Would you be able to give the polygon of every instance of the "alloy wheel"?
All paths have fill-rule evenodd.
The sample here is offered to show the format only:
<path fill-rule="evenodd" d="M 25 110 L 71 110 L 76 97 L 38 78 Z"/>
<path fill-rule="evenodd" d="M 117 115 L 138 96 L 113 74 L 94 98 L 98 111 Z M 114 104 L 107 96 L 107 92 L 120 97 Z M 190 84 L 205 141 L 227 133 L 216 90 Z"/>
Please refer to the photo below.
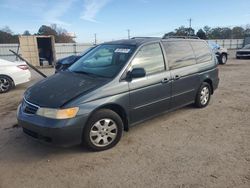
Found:
<path fill-rule="evenodd" d="M 5 91 L 9 90 L 9 89 L 11 86 L 11 84 L 7 78 L 0 78 L 0 90 L 1 92 L 5 92 Z"/>
<path fill-rule="evenodd" d="M 96 146 L 100 147 L 104 147 L 112 143 L 115 139 L 117 135 L 118 130 L 117 125 L 112 119 L 106 118 L 104 119 L 102 119 L 93 124 L 93 125 L 90 131 L 90 141 Z"/>
<path fill-rule="evenodd" d="M 200 101 L 202 105 L 206 105 L 207 101 L 208 102 L 210 94 L 209 89 L 208 87 L 203 87 L 201 91 L 200 100 Z"/>

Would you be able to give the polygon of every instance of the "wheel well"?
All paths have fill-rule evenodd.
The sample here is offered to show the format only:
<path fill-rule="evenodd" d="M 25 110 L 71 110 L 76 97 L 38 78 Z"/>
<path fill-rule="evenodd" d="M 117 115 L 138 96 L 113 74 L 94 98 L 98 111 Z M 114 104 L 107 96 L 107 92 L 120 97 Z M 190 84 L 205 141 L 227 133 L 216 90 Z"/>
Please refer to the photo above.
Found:
<path fill-rule="evenodd" d="M 128 121 L 127 115 L 125 111 L 120 105 L 114 104 L 108 104 L 103 106 L 102 106 L 94 111 L 93 113 L 97 111 L 97 110 L 104 109 L 108 109 L 113 111 L 117 113 L 121 118 L 123 122 L 124 126 L 124 130 L 127 131 L 129 130 Z"/>
<path fill-rule="evenodd" d="M 228 54 L 224 52 L 222 52 L 222 55 L 226 55 L 227 58 Z"/>
<path fill-rule="evenodd" d="M 211 89 L 211 94 L 215 93 L 214 92 L 212 81 L 211 79 L 207 79 L 203 81 L 207 83 L 210 85 Z"/>
<path fill-rule="evenodd" d="M 15 86 L 15 82 L 14 81 L 10 76 L 2 74 L 0 74 L 0 78 L 1 76 L 9 78 L 12 82 L 13 85 L 11 86 L 14 87 Z"/>

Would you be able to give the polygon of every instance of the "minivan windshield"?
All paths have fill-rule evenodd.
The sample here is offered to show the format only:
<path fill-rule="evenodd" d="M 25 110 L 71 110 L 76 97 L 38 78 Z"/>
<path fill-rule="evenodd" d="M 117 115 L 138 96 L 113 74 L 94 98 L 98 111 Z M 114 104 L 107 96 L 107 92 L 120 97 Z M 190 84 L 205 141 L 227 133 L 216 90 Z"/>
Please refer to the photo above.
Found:
<path fill-rule="evenodd" d="M 103 77 L 112 78 L 116 76 L 124 66 L 133 53 L 135 49 L 135 46 L 129 45 L 104 44 L 103 44 L 91 50 L 77 61 L 71 66 L 69 67 L 69 71 L 85 74 L 98 76 Z"/>

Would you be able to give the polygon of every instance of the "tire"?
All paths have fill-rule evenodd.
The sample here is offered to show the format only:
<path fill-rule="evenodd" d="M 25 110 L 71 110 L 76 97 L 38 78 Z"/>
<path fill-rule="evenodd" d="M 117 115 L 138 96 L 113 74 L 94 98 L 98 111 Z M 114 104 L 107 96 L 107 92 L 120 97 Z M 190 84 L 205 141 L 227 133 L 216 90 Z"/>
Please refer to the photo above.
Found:
<path fill-rule="evenodd" d="M 222 54 L 220 58 L 220 62 L 219 60 L 220 64 L 224 64 L 222 65 L 226 64 L 227 60 L 227 55 L 226 54 Z"/>
<path fill-rule="evenodd" d="M 96 112 L 91 116 L 86 125 L 83 132 L 83 144 L 85 144 L 90 150 L 95 151 L 101 151 L 109 149 L 115 146 L 120 140 L 122 136 L 123 130 L 123 122 L 119 115 L 113 111 L 108 109 L 101 109 Z"/>
<path fill-rule="evenodd" d="M 195 106 L 199 108 L 202 108 L 206 107 L 209 103 L 211 96 L 211 87 L 208 83 L 204 82 L 203 82 L 199 89 L 197 93 L 195 102 Z"/>
<path fill-rule="evenodd" d="M 5 93 L 9 91 L 13 86 L 14 85 L 13 82 L 9 77 L 5 76 L 0 76 L 0 93 Z"/>

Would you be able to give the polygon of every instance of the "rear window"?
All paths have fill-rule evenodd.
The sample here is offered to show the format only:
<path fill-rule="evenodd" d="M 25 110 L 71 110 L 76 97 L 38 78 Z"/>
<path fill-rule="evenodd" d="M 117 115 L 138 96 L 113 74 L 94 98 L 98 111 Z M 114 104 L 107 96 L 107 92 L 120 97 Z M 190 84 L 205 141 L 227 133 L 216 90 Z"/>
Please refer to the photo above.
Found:
<path fill-rule="evenodd" d="M 201 63 L 209 61 L 213 58 L 212 57 L 210 49 L 207 44 L 203 41 L 195 41 L 193 42 L 192 40 L 191 44 L 193 48 L 197 61 L 197 63 Z"/>
<path fill-rule="evenodd" d="M 163 42 L 165 50 L 166 50 L 168 60 L 170 69 L 174 69 L 188 66 L 196 64 L 195 56 L 193 52 L 193 50 L 189 42 L 187 41 L 166 41 L 168 42 Z"/>

